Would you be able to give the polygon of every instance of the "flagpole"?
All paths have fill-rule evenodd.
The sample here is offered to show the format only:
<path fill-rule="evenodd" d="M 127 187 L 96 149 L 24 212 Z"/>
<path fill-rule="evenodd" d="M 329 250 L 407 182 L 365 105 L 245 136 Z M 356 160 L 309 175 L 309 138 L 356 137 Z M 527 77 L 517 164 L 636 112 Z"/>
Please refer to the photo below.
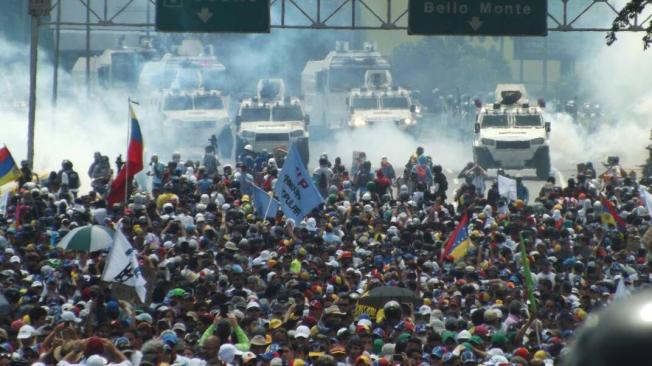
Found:
<path fill-rule="evenodd" d="M 130 97 L 128 97 L 128 111 L 127 109 L 128 117 L 127 140 L 127 151 L 125 157 L 126 157 L 125 166 L 125 177 L 126 175 L 125 184 L 125 197 L 123 210 L 127 208 L 128 199 L 129 191 L 128 193 L 129 183 L 129 176 L 128 172 L 129 166 L 129 149 L 131 122 L 131 115 L 130 110 L 132 101 Z"/>
<path fill-rule="evenodd" d="M 274 199 L 273 196 L 269 198 L 268 204 L 264 215 L 263 220 L 267 220 L 267 216 L 269 212 L 269 210 L 271 206 L 272 200 Z M 266 192 L 266 193 L 268 196 L 270 195 Z"/>
<path fill-rule="evenodd" d="M 127 112 L 128 114 L 127 145 L 127 149 L 125 165 L 125 177 L 126 175 L 125 184 L 125 205 L 123 209 L 126 209 L 128 203 L 129 189 L 129 183 L 130 179 L 128 169 L 129 171 L 129 147 L 130 143 L 131 125 L 131 105 L 134 104 L 138 105 L 139 103 L 135 101 L 128 97 L 128 108 Z"/>

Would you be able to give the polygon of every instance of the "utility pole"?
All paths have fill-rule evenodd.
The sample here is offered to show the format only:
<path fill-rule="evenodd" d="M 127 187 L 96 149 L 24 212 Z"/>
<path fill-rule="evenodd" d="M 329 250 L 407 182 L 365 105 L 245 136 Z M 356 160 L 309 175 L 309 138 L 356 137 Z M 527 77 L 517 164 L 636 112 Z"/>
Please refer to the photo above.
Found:
<path fill-rule="evenodd" d="M 38 49 L 38 22 L 40 16 L 44 16 L 49 14 L 51 5 L 51 0 L 30 0 L 29 5 L 29 13 L 31 20 L 31 32 L 30 55 L 30 74 L 29 97 L 28 125 L 27 154 L 27 159 L 30 169 L 33 169 L 34 155 L 35 116 L 36 108 L 37 65 Z"/>

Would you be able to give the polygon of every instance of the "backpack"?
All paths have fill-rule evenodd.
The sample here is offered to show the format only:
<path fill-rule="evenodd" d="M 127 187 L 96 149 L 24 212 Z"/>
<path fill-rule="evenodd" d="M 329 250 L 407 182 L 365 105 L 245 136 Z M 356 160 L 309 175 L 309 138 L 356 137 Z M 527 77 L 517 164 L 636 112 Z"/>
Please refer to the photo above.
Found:
<path fill-rule="evenodd" d="M 417 164 L 415 167 L 417 181 L 421 183 L 425 183 L 427 180 L 427 174 L 426 167 L 423 165 Z"/>
<path fill-rule="evenodd" d="M 78 175 L 76 171 L 70 170 L 72 171 L 67 172 L 68 178 L 68 183 L 69 181 L 68 187 L 71 189 L 78 189 L 80 185 L 80 180 Z"/>

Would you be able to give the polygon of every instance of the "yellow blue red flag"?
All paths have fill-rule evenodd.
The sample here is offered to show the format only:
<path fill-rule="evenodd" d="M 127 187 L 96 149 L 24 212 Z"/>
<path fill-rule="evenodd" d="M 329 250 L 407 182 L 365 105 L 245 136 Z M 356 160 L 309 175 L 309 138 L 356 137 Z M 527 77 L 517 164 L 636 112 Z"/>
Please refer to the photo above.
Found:
<path fill-rule="evenodd" d="M 15 180 L 19 178 L 21 174 L 12 156 L 7 147 L 2 147 L 0 150 L 0 186 Z"/>
<path fill-rule="evenodd" d="M 442 261 L 449 256 L 453 258 L 455 262 L 461 260 L 466 254 L 470 246 L 470 243 L 468 231 L 468 215 L 465 213 L 458 225 L 447 242 L 441 257 Z"/>

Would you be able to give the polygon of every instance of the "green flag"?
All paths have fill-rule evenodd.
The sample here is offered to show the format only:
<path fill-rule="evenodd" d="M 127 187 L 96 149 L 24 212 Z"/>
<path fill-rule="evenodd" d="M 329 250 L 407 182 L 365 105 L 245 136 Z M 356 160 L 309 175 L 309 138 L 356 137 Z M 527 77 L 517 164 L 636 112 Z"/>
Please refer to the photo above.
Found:
<path fill-rule="evenodd" d="M 524 239 L 522 234 L 520 234 L 520 248 L 523 274 L 525 278 L 525 284 L 527 291 L 528 295 L 529 307 L 530 313 L 535 314 L 537 310 L 536 300 L 533 293 L 534 289 L 534 285 L 531 274 L 529 262 L 525 247 Z"/>

